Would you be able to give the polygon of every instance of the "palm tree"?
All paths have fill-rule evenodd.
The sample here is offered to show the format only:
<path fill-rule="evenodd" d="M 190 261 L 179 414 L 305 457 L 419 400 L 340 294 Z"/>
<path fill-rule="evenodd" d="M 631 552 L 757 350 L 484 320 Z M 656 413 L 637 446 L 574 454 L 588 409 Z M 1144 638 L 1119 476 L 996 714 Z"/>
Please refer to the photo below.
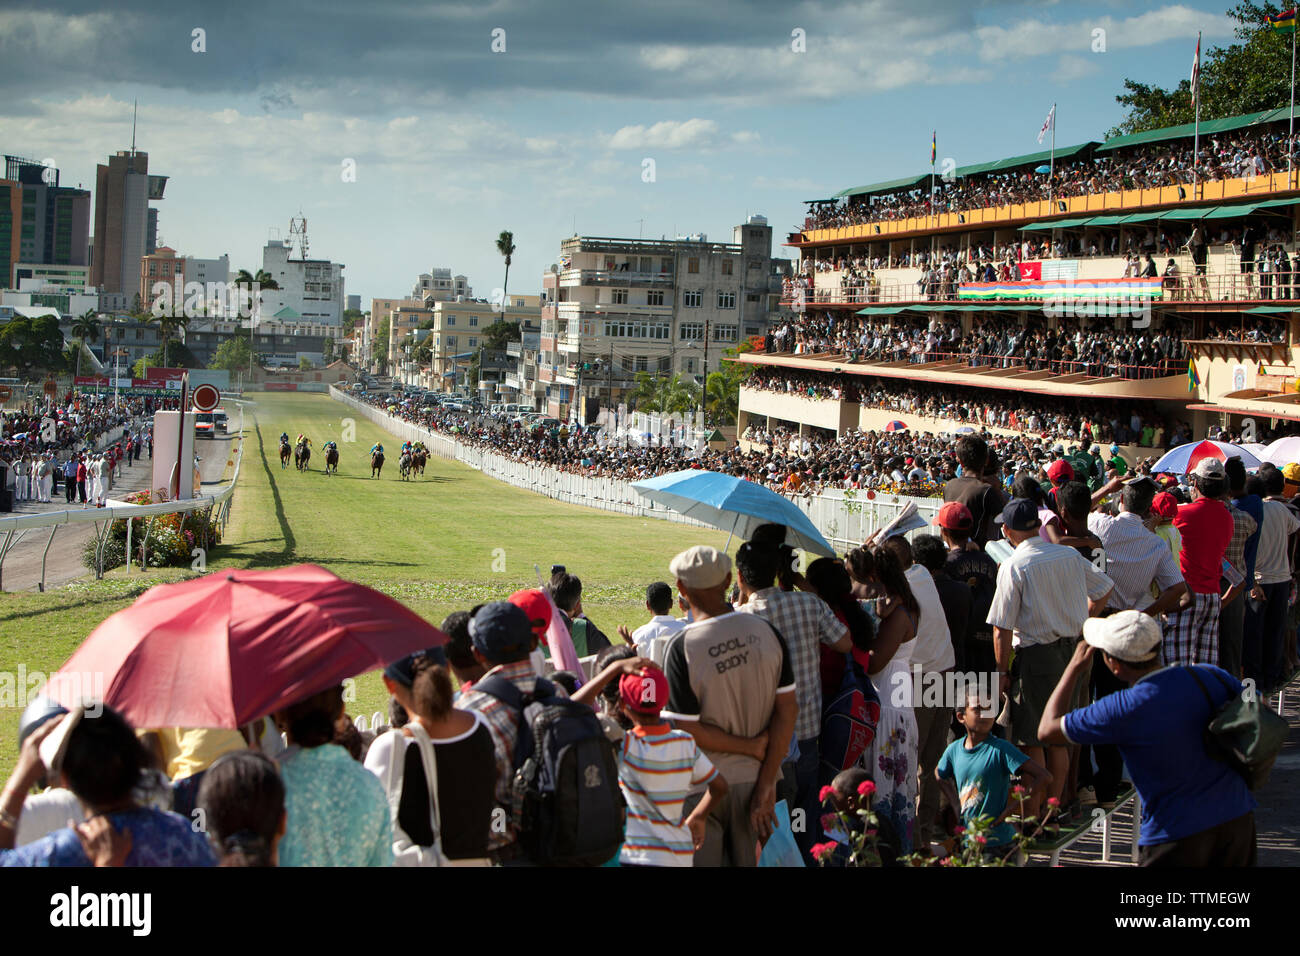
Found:
<path fill-rule="evenodd" d="M 496 247 L 499 253 L 504 257 L 505 265 L 505 276 L 503 282 L 502 316 L 504 320 L 508 299 L 508 276 L 513 254 L 516 250 L 512 231 L 504 230 L 500 234 L 496 241 Z"/>
<path fill-rule="evenodd" d="M 631 396 L 632 405 L 635 410 L 665 414 L 686 414 L 699 403 L 699 388 L 694 383 L 682 380 L 678 374 L 671 377 L 655 376 L 648 372 L 644 371 L 636 374 L 636 386 Z"/>
<path fill-rule="evenodd" d="M 260 269 L 254 274 L 245 269 L 240 269 L 236 277 L 236 283 L 241 289 L 250 288 L 257 285 L 258 289 L 276 290 L 280 288 L 271 274 L 265 270 Z"/>
<path fill-rule="evenodd" d="M 729 425 L 735 423 L 738 407 L 739 380 L 722 371 L 715 371 L 708 375 L 704 394 L 707 420 L 711 419 L 714 425 Z"/>
<path fill-rule="evenodd" d="M 78 338 L 79 344 L 77 356 L 76 375 L 80 377 L 82 352 L 86 346 L 86 340 L 95 341 L 99 336 L 100 324 L 94 309 L 89 309 L 72 323 L 72 332 Z"/>
<path fill-rule="evenodd" d="M 163 347 L 163 361 L 164 367 L 168 367 L 168 347 L 173 334 L 187 328 L 189 320 L 182 312 L 175 315 L 150 316 L 149 323 L 158 325 Z"/>

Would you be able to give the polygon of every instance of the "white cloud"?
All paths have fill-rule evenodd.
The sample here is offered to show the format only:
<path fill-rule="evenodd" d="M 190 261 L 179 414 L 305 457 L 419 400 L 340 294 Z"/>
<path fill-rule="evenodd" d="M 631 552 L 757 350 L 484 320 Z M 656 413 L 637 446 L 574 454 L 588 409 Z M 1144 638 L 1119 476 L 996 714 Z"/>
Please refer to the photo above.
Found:
<path fill-rule="evenodd" d="M 707 148 L 718 140 L 718 125 L 712 120 L 693 118 L 685 121 L 668 120 L 658 122 L 648 127 L 643 125 L 624 126 L 608 137 L 607 146 L 611 149 L 662 149 Z"/>

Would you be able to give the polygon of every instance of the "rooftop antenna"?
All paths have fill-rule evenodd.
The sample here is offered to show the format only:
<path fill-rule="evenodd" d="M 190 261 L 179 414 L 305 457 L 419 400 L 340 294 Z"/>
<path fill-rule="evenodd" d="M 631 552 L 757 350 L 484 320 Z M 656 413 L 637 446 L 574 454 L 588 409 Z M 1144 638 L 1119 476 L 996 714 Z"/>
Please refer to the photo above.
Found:
<path fill-rule="evenodd" d="M 644 218 L 638 219 L 639 227 L 639 240 L 643 239 L 643 234 Z"/>
<path fill-rule="evenodd" d="M 302 217 L 300 208 L 299 216 L 291 218 L 289 228 L 290 246 L 297 245 L 299 252 L 300 261 L 306 261 L 308 250 L 308 239 L 306 229 L 306 219 Z"/>
<path fill-rule="evenodd" d="M 131 155 L 134 156 L 136 152 L 136 130 L 138 110 L 138 99 L 133 101 L 133 115 L 132 130 Z"/>

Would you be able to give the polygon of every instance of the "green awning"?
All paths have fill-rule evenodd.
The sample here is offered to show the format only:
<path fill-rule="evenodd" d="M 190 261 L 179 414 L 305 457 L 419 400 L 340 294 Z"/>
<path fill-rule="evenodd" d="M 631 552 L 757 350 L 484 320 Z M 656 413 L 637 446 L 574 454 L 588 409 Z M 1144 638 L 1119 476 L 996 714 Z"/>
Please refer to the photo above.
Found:
<path fill-rule="evenodd" d="M 1216 219 L 1240 217 L 1252 213 L 1257 209 L 1259 204 L 1248 203 L 1229 206 L 1216 207 L 1206 212 L 1203 218 L 1208 219 Z"/>
<path fill-rule="evenodd" d="M 1147 213 L 1141 213 L 1125 216 L 1121 218 L 1119 224 L 1125 225 L 1142 222 L 1147 222 L 1161 219 L 1165 213 L 1157 212 L 1149 212 Z"/>
<path fill-rule="evenodd" d="M 1087 220 L 1086 225 L 1090 226 L 1117 225 L 1125 221 L 1128 217 L 1122 215 L 1106 215 L 1100 216 Z"/>
<path fill-rule="evenodd" d="M 836 194 L 834 198 L 842 198 L 854 196 L 865 196 L 902 190 L 919 188 L 923 182 L 930 180 L 930 173 L 919 176 L 910 176 L 869 185 L 846 189 Z"/>
<path fill-rule="evenodd" d="M 869 306 L 855 313 L 858 315 L 894 315 L 906 311 L 908 307 L 904 306 Z"/>
<path fill-rule="evenodd" d="M 1018 168 L 1023 166 L 1049 164 L 1053 154 L 1051 150 L 1046 150 L 1014 157 L 957 168 L 954 173 L 960 177 L 1004 171 Z M 1069 147 L 1055 149 L 1056 159 L 1067 159 L 1098 145 L 1094 140 Z"/>
<path fill-rule="evenodd" d="M 1076 218 L 1035 222 L 1019 227 L 1020 231 L 1043 231 L 1075 227 L 1090 221 L 1091 217 L 1080 217 Z"/>
<path fill-rule="evenodd" d="M 1263 306 L 1249 309 L 1243 310 L 1243 314 L 1255 314 L 1260 315 L 1264 314 L 1268 315 L 1287 314 L 1297 311 L 1296 308 L 1276 306 Z"/>
<path fill-rule="evenodd" d="M 1272 208 L 1285 207 L 1300 204 L 1300 197 L 1290 197 L 1292 198 L 1279 199 L 1267 201 L 1256 204 L 1256 209 L 1259 210 Z"/>
<path fill-rule="evenodd" d="M 1186 123 L 1180 125 L 1130 134 L 1112 138 L 1097 147 L 1095 151 L 1101 153 L 1129 147 L 1184 138 L 1193 138 L 1196 124 Z M 1202 120 L 1199 129 L 1202 136 L 1231 131 L 1287 119 L 1289 114 L 1286 108 L 1258 112 L 1210 120 Z"/>
<path fill-rule="evenodd" d="M 1216 207 L 1202 206 L 1201 207 L 1183 208 L 1165 211 L 1158 216 L 1162 220 L 1198 220 L 1204 218 L 1206 214 L 1212 211 Z"/>

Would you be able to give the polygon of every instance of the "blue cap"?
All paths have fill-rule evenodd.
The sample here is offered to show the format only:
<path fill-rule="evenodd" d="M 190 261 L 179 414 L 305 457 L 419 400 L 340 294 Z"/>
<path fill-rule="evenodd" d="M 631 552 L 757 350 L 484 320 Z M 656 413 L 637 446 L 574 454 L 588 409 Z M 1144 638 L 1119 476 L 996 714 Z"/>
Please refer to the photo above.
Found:
<path fill-rule="evenodd" d="M 422 659 L 427 659 L 436 665 L 447 666 L 446 654 L 441 647 L 433 647 L 415 652 L 389 664 L 384 670 L 384 674 L 395 682 L 409 688 L 413 685 L 416 662 Z"/>
<path fill-rule="evenodd" d="M 995 521 L 1012 530 L 1023 532 L 1037 530 L 1042 526 L 1038 514 L 1038 509 L 1033 501 L 1023 498 L 1017 498 L 1010 501 Z"/>
<path fill-rule="evenodd" d="M 68 713 L 67 709 L 50 698 L 43 696 L 38 696 L 31 699 L 24 710 L 20 718 L 18 741 L 20 749 L 27 737 L 50 719 Z"/>
<path fill-rule="evenodd" d="M 470 619 L 468 627 L 473 646 L 489 660 L 494 661 L 517 657 L 521 652 L 529 651 L 534 635 L 532 623 L 525 611 L 516 605 L 506 601 L 495 601 L 484 606 Z"/>

